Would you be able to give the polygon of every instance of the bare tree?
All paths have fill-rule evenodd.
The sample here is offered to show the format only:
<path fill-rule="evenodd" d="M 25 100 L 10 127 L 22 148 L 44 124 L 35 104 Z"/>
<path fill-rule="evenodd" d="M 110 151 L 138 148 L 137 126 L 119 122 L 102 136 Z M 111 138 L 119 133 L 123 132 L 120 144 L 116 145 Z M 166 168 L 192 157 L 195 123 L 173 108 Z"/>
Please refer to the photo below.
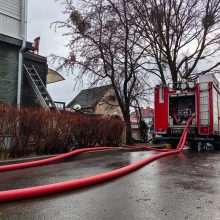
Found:
<path fill-rule="evenodd" d="M 135 18 L 136 19 L 135 23 L 141 30 L 145 29 L 144 33 L 144 37 L 146 41 L 146 45 L 149 45 L 148 52 L 150 63 L 150 69 L 152 73 L 159 77 L 162 83 L 172 82 L 174 87 L 179 79 L 189 79 L 191 76 L 209 72 L 216 69 L 220 64 L 219 59 L 214 59 L 219 56 L 220 44 L 220 0 L 138 0 L 134 0 L 133 3 L 134 10 L 136 11 Z"/>
<path fill-rule="evenodd" d="M 132 142 L 130 117 L 130 107 L 133 102 L 143 96 L 148 84 L 146 76 L 148 61 L 146 52 L 149 45 L 144 46 L 142 29 L 134 24 L 133 20 L 135 16 L 133 12 L 133 5 L 128 0 L 93 0 L 89 1 L 85 0 L 78 1 L 68 0 L 62 0 L 66 7 L 65 13 L 69 14 L 69 19 L 65 21 L 59 21 L 55 23 L 58 27 L 64 27 L 68 29 L 67 35 L 72 38 L 68 45 L 70 51 L 69 56 L 65 58 L 54 56 L 59 62 L 59 68 L 71 68 L 77 65 L 81 69 L 78 79 L 87 76 L 91 81 L 91 85 L 95 85 L 101 83 L 110 83 L 114 88 L 119 105 L 122 111 L 126 129 L 126 143 L 129 144 Z"/>

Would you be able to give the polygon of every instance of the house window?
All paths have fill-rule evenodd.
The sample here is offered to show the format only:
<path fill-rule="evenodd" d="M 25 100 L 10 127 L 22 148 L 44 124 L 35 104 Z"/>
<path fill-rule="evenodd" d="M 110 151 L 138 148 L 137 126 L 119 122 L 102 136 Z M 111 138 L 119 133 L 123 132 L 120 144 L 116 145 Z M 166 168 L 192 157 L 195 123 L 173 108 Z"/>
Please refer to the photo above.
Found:
<path fill-rule="evenodd" d="M 109 101 L 114 102 L 116 101 L 116 96 L 115 95 L 111 95 L 108 97 Z"/>

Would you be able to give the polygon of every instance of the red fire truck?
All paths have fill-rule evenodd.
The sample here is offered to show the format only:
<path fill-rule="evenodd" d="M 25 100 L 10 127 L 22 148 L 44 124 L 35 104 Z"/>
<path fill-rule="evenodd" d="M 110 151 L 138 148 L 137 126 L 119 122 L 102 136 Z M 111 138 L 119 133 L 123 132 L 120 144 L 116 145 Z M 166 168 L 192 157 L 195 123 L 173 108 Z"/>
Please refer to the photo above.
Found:
<path fill-rule="evenodd" d="M 185 126 L 187 120 L 193 113 L 195 116 L 188 130 L 188 136 L 187 140 L 190 146 L 190 147 L 198 149 L 211 149 L 220 147 L 220 94 L 219 83 L 214 74 L 210 74 L 204 75 L 200 75 L 197 82 L 191 81 L 187 81 L 177 84 L 175 90 L 166 85 L 160 85 L 155 87 L 155 129 L 156 139 L 161 139 L 175 147 L 177 144 Z"/>

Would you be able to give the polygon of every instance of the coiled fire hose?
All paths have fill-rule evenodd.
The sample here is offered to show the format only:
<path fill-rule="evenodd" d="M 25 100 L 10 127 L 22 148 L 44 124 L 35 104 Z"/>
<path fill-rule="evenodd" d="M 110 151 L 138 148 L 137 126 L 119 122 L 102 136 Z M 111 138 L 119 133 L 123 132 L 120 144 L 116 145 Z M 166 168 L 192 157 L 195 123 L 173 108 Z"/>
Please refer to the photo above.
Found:
<path fill-rule="evenodd" d="M 171 150 L 164 149 L 165 152 L 160 153 L 149 157 L 137 162 L 132 164 L 113 171 L 108 172 L 96 175 L 69 181 L 52 184 L 33 187 L 3 191 L 0 191 L 0 202 L 19 200 L 31 198 L 53 194 L 66 191 L 84 187 L 107 181 L 120 176 L 124 175 L 133 171 L 153 161 L 162 157 L 170 155 L 179 153 L 183 148 L 186 140 L 188 127 L 191 121 L 194 116 L 192 116 L 187 122 L 185 128 L 178 144 L 177 149 Z M 94 150 L 99 150 L 102 148 L 91 148 Z M 89 149 L 84 149 L 83 148 L 84 152 Z M 155 148 L 150 148 L 153 149 Z"/>

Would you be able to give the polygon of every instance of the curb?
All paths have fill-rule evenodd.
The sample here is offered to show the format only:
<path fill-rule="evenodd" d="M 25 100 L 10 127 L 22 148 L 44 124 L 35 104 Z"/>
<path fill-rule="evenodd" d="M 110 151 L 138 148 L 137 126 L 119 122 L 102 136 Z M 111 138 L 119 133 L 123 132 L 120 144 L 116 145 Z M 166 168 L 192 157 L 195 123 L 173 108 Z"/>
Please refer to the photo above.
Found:
<path fill-rule="evenodd" d="M 124 147 L 117 147 L 114 149 L 103 150 L 95 151 L 83 152 L 79 154 L 74 156 L 77 159 L 81 159 L 85 158 L 90 154 L 94 155 L 92 156 L 98 155 L 104 152 L 111 151 L 115 151 L 115 152 L 119 151 L 128 152 L 143 151 L 146 149 L 132 149 Z M 55 155 L 50 155 L 38 156 L 26 158 L 11 159 L 9 160 L 0 160 L 0 166 L 3 165 L 13 164 L 26 162 L 30 162 L 32 161 L 46 159 L 51 158 L 55 156 L 59 156 L 61 154 L 53 154 Z"/>
<path fill-rule="evenodd" d="M 50 158 L 56 156 L 60 155 L 58 154 L 54 154 L 56 155 L 50 155 L 38 156 L 32 157 L 22 158 L 14 159 L 4 160 L 0 160 L 0 165 L 3 165 L 12 164 L 26 162 L 36 160 L 38 160 Z"/>

